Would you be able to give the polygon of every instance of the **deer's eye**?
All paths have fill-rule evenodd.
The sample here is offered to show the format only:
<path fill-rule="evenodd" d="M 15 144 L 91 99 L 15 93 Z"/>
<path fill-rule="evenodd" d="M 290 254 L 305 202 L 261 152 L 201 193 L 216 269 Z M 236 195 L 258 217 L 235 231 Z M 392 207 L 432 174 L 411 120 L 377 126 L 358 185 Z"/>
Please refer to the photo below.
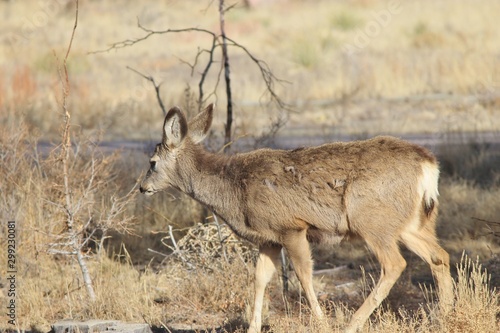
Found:
<path fill-rule="evenodd" d="M 156 171 L 156 161 L 150 161 L 150 168 L 155 171 Z"/>

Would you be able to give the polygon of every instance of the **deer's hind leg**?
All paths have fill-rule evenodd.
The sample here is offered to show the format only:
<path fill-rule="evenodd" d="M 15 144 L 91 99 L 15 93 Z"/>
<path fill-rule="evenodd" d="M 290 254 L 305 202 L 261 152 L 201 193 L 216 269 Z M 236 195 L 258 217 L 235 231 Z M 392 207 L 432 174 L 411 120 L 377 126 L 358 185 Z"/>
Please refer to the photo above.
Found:
<path fill-rule="evenodd" d="M 380 279 L 362 305 L 354 314 L 345 332 L 354 333 L 361 329 L 369 317 L 387 296 L 389 292 L 402 273 L 406 266 L 406 262 L 400 253 L 397 242 L 393 239 L 387 239 L 387 243 L 379 239 L 364 238 L 370 248 L 375 254 L 381 266 L 381 270 Z"/>
<path fill-rule="evenodd" d="M 407 248 L 416 254 L 429 264 L 433 275 L 438 285 L 440 301 L 444 311 L 453 304 L 453 282 L 450 274 L 449 255 L 438 243 L 432 224 L 430 223 L 417 230 L 413 229 L 406 230 L 401 236 L 403 242 Z"/>

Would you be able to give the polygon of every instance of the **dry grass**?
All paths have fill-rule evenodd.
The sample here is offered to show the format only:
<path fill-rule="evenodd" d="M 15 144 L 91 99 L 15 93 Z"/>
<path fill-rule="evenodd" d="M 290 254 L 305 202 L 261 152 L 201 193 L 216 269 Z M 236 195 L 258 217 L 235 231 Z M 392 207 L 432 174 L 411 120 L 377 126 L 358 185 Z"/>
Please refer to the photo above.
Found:
<path fill-rule="evenodd" d="M 143 239 L 129 235 L 122 246 L 117 234 L 108 244 L 108 256 L 93 254 L 93 247 L 89 248 L 89 265 L 97 297 L 94 303 L 88 299 L 78 267 L 73 259 L 48 253 L 48 244 L 64 230 L 60 211 L 50 205 L 60 193 L 56 184 L 57 176 L 53 174 L 48 163 L 54 163 L 50 155 L 35 155 L 36 140 L 30 136 L 26 126 L 14 119 L 4 119 L 10 126 L 3 127 L 1 146 L 2 158 L 1 177 L 7 181 L 1 183 L 2 197 L 2 220 L 16 219 L 20 232 L 18 238 L 18 316 L 19 327 L 47 331 L 52 322 L 66 318 L 82 319 L 97 318 L 144 322 L 157 326 L 209 328 L 222 327 L 229 332 L 237 332 L 248 319 L 252 301 L 253 261 L 255 250 L 240 243 L 223 225 L 221 231 L 212 224 L 201 224 L 185 229 L 202 218 L 197 206 L 186 212 L 188 206 L 166 195 L 163 200 L 144 203 L 142 198 L 129 208 L 126 214 L 141 216 L 142 222 L 136 231 Z M 496 330 L 499 298 L 479 264 L 463 259 L 457 270 L 456 305 L 452 314 L 442 316 L 430 299 L 422 304 L 405 309 L 399 306 L 408 305 L 415 292 L 411 280 L 419 281 L 420 269 L 414 264 L 409 276 L 403 277 L 392 292 L 387 304 L 398 304 L 398 308 L 384 307 L 375 314 L 365 330 L 371 332 L 467 332 L 474 328 L 486 332 Z M 363 285 L 370 287 L 372 279 L 361 275 L 357 265 L 365 265 L 376 280 L 377 266 L 363 247 L 347 245 L 335 250 L 336 256 L 318 256 L 320 266 L 331 267 L 342 263 L 354 266 L 333 279 L 316 277 L 315 284 L 329 315 L 328 323 L 312 320 L 296 279 L 292 276 L 290 292 L 284 295 L 279 280 L 275 279 L 269 288 L 265 316 L 272 332 L 300 332 L 313 330 L 319 332 L 340 331 L 362 299 Z M 478 255 L 496 275 L 500 266 L 487 263 L 498 253 L 498 237 L 481 235 L 482 226 L 471 223 L 469 216 L 478 215 L 486 219 L 498 217 L 496 202 L 498 186 L 479 186 L 467 181 L 444 177 L 442 184 L 440 234 L 444 235 L 444 243 L 456 262 L 464 249 L 472 256 Z M 116 162 L 110 161 L 107 172 L 119 187 L 127 188 L 133 185 L 141 167 L 123 166 L 125 155 L 115 155 Z M 89 176 L 84 159 L 74 164 L 74 170 L 80 170 L 82 179 Z M 167 225 L 174 225 L 177 249 L 166 235 Z M 104 198 L 115 192 L 114 186 L 103 186 L 97 195 Z M 147 248 L 152 248 L 168 256 L 154 254 L 155 260 L 145 262 Z M 7 259 L 2 255 L 0 262 L 3 277 Z M 95 200 L 102 203 L 100 210 L 110 206 L 109 201 Z M 161 231 L 154 244 L 151 231 Z M 225 256 L 219 240 L 224 239 Z M 2 303 L 7 299 L 3 290 Z"/>
<path fill-rule="evenodd" d="M 31 1 L 1 2 L 6 34 L 0 54 L 0 235 L 6 235 L 5 221 L 16 220 L 18 231 L 18 329 L 49 331 L 51 323 L 65 318 L 84 319 L 115 319 L 188 330 L 221 328 L 228 332 L 243 332 L 253 301 L 253 260 L 256 250 L 235 240 L 224 227 L 221 232 L 205 221 L 210 213 L 188 198 L 175 192 L 163 193 L 152 198 L 136 197 L 114 223 L 129 219 L 136 222 L 132 235 L 110 234 L 100 255 L 96 254 L 101 234 L 86 249 L 97 298 L 94 303 L 88 299 L 77 263 L 69 257 L 49 254 L 49 245 L 65 231 L 63 210 L 54 203 L 61 202 L 61 173 L 53 146 L 39 148 L 38 139 L 58 141 L 62 116 L 53 49 L 57 52 L 63 48 L 73 17 L 72 7 L 63 1 L 46 11 L 47 21 L 34 21 L 43 13 L 42 2 Z M 401 11 L 389 17 L 387 25 L 360 47 L 354 41 L 361 40 L 369 27 L 375 27 L 379 13 L 388 7 L 383 0 L 337 2 L 276 1 L 247 11 L 238 7 L 227 14 L 227 33 L 270 63 L 277 76 L 293 83 L 279 88 L 286 101 L 300 105 L 300 112 L 290 113 L 287 131 L 292 134 L 305 124 L 324 133 L 369 135 L 378 132 L 450 132 L 496 130 L 500 127 L 498 90 L 500 37 L 495 13 L 500 9 L 497 0 L 401 2 Z M 161 125 L 161 114 L 150 86 L 125 68 L 126 64 L 164 80 L 162 95 L 166 105 L 187 103 L 197 81 L 177 59 L 193 59 L 196 46 L 208 43 L 202 36 L 191 34 L 158 37 L 128 50 L 90 55 L 86 52 L 102 49 L 113 42 L 142 35 L 135 27 L 137 14 L 144 25 L 155 28 L 198 26 L 216 30 L 218 20 L 211 7 L 199 1 L 157 2 L 99 2 L 82 0 L 80 25 L 69 62 L 72 91 L 69 99 L 79 153 L 72 161 L 72 184 L 76 197 L 91 174 L 89 164 L 95 157 L 101 167 L 88 208 L 81 216 L 99 218 L 112 209 L 112 195 L 125 195 L 147 166 L 147 151 L 128 151 L 111 155 L 92 148 L 99 139 L 135 139 L 155 140 Z M 433 301 L 433 293 L 419 290 L 418 284 L 433 286 L 429 271 L 418 258 L 408 257 L 410 265 L 382 307 L 365 327 L 365 332 L 494 332 L 499 330 L 498 265 L 499 238 L 479 219 L 499 222 L 500 175 L 497 156 L 480 144 L 466 142 L 458 149 L 439 152 L 444 173 L 441 183 L 439 234 L 454 263 L 456 307 L 444 316 Z M 265 314 L 268 332 L 340 332 L 363 299 L 363 290 L 369 288 L 379 269 L 362 244 L 345 244 L 333 250 L 316 252 L 318 268 L 347 267 L 335 276 L 316 276 L 314 282 L 329 318 L 326 323 L 312 320 L 295 277 L 291 277 L 290 292 L 283 294 L 280 279 L 274 279 L 267 292 Z M 263 88 L 258 74 L 242 55 L 231 50 L 236 107 L 235 136 L 259 133 L 278 115 L 274 110 L 255 118 Z M 6 304 L 6 256 L 0 255 L 0 305 Z M 429 94 L 446 97 L 433 100 L 413 100 L 404 97 Z M 10 328 L 3 310 L 0 314 L 0 330 Z M 172 226 L 177 250 L 168 237 L 168 226 Z M 464 250 L 470 258 L 481 258 L 476 263 L 461 257 Z M 219 112 L 215 124 L 222 124 L 223 112 Z M 362 276 L 359 265 L 365 266 L 367 277 Z M 226 240 L 224 255 L 219 236 Z M 5 238 L 0 236 L 0 247 L 5 248 Z M 490 281 L 481 264 L 493 275 Z M 288 20 L 276 19 L 277 12 Z"/>

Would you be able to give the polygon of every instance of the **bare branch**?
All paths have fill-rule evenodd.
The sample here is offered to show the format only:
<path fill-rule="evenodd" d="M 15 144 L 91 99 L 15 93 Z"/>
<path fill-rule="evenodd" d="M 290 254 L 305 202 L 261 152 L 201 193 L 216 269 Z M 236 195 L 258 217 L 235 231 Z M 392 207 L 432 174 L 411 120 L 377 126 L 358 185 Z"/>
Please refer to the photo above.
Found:
<path fill-rule="evenodd" d="M 491 221 L 479 218 L 473 217 L 471 217 L 471 219 L 486 223 L 486 224 L 491 225 L 493 225 L 500 226 L 500 222 L 495 221 Z"/>
<path fill-rule="evenodd" d="M 112 44 L 109 48 L 92 52 L 89 52 L 89 54 L 95 54 L 109 52 L 109 51 L 128 47 L 136 44 L 142 41 L 146 40 L 150 37 L 154 35 L 158 35 L 171 33 L 192 32 L 200 32 L 208 34 L 216 38 L 216 34 L 208 30 L 200 28 L 171 29 L 161 30 L 157 31 L 146 28 L 140 24 L 139 20 L 138 18 L 137 23 L 138 28 L 148 33 L 142 37 L 135 39 L 128 39 L 118 42 Z"/>
<path fill-rule="evenodd" d="M 205 68 L 201 74 L 201 77 L 198 86 L 199 90 L 198 111 L 202 111 L 201 110 L 203 103 L 203 85 L 213 62 L 213 58 L 214 52 L 217 46 L 217 38 L 214 34 L 213 37 L 212 41 L 212 45 L 211 49 L 207 52 L 209 53 L 209 58 L 205 67 Z"/>
<path fill-rule="evenodd" d="M 173 234 L 172 226 L 170 224 L 168 227 L 170 238 L 174 247 L 175 251 L 178 251 L 179 250 Z"/>
<path fill-rule="evenodd" d="M 196 267 L 188 261 L 183 255 L 182 251 L 179 248 L 173 234 L 173 230 L 171 225 L 168 226 L 169 232 L 169 236 L 174 247 L 174 253 L 172 254 L 177 254 L 180 259 L 191 269 L 193 269 Z M 162 242 L 163 244 L 163 240 L 162 238 Z"/>
<path fill-rule="evenodd" d="M 261 73 L 261 75 L 266 85 L 267 90 L 269 93 L 273 101 L 275 101 L 280 108 L 288 110 L 292 107 L 282 100 L 275 91 L 274 86 L 275 82 L 282 83 L 290 83 L 290 82 L 276 77 L 271 70 L 268 64 L 264 61 L 256 57 L 244 46 L 240 44 L 228 37 L 226 37 L 226 40 L 231 43 L 229 45 L 236 47 L 244 51 L 247 55 L 258 67 Z"/>
<path fill-rule="evenodd" d="M 226 45 L 237 47 L 244 51 L 257 66 L 266 85 L 267 92 L 270 94 L 272 100 L 282 109 L 290 110 L 291 106 L 286 103 L 279 97 L 274 88 L 275 82 L 282 83 L 289 83 L 288 81 L 277 78 L 273 73 L 266 62 L 256 57 L 244 46 L 232 39 L 226 36 L 224 32 L 220 35 L 206 29 L 198 28 L 184 28 L 178 29 L 154 30 L 142 26 L 138 19 L 137 26 L 147 34 L 137 39 L 128 39 L 114 43 L 107 49 L 98 51 L 90 52 L 91 54 L 107 52 L 114 50 L 132 46 L 154 35 L 158 35 L 171 33 L 194 32 L 199 32 L 208 34 L 212 36 L 212 47 L 207 51 L 210 56 L 206 66 L 201 75 L 200 81 L 198 85 L 200 94 L 199 101 L 199 108 L 203 103 L 203 84 L 213 61 L 213 53 L 218 46 L 223 46 L 224 41 L 229 43 Z M 203 51 L 198 51 L 193 65 L 183 61 L 183 63 L 188 64 L 191 69 L 192 75 L 198 58 Z M 226 12 L 231 6 L 221 11 Z M 222 36 L 222 42 L 218 41 Z"/>
<path fill-rule="evenodd" d="M 132 71 L 141 76 L 152 83 L 155 89 L 157 100 L 161 109 L 163 113 L 163 116 L 166 116 L 166 110 L 161 98 L 160 94 L 160 90 L 161 82 L 159 85 L 157 84 L 152 76 L 147 76 L 136 70 L 128 66 L 126 68 Z"/>
<path fill-rule="evenodd" d="M 197 53 L 194 60 L 194 63 L 192 64 L 182 58 L 176 57 L 181 63 L 186 65 L 190 68 L 191 72 L 191 74 L 189 75 L 193 76 L 194 74 L 195 69 L 198 64 L 198 60 L 202 53 L 203 54 L 205 52 L 209 52 L 209 51 L 205 49 L 201 49 L 199 46 L 197 49 Z"/>
<path fill-rule="evenodd" d="M 50 249 L 49 248 L 48 253 L 52 254 L 67 255 L 75 255 L 76 253 L 77 252 L 64 251 L 62 250 Z"/>
<path fill-rule="evenodd" d="M 69 80 L 67 68 L 67 60 L 72 47 L 72 45 L 78 23 L 79 5 L 78 0 L 75 0 L 75 18 L 74 25 L 72 31 L 71 37 L 69 43 L 64 59 L 63 63 L 63 67 L 65 72 L 65 79 L 66 85 L 68 89 L 66 92 L 66 98 L 69 91 Z"/>
<path fill-rule="evenodd" d="M 153 253 L 156 254 L 160 255 L 164 257 L 168 257 L 169 255 L 162 253 L 158 251 L 154 250 L 150 248 L 147 248 L 148 251 Z"/>
<path fill-rule="evenodd" d="M 223 254 L 224 260 L 225 258 L 226 263 L 229 263 L 224 242 L 225 242 L 225 238 L 222 237 L 221 226 L 216 215 L 214 214 L 213 213 L 213 218 L 214 218 L 217 229 L 218 234 L 220 243 L 221 245 L 221 249 Z"/>
<path fill-rule="evenodd" d="M 485 224 L 485 228 L 487 228 L 489 232 L 479 235 L 480 237 L 483 236 L 487 236 L 492 235 L 496 237 L 500 237 L 500 222 L 496 221 L 492 221 L 474 217 L 471 217 L 471 219 L 481 222 Z"/>
<path fill-rule="evenodd" d="M 114 43 L 108 48 L 104 50 L 92 52 L 93 53 L 109 52 L 110 50 L 123 48 L 134 45 L 147 39 L 154 35 L 158 35 L 172 33 L 197 32 L 210 35 L 212 38 L 212 46 L 208 49 L 198 49 L 193 63 L 180 59 L 181 63 L 188 65 L 193 76 L 202 54 L 207 51 L 209 57 L 203 70 L 200 74 L 200 79 L 198 83 L 198 111 L 200 111 L 205 101 L 212 96 L 217 96 L 217 91 L 223 69 L 226 86 L 227 106 L 224 142 L 227 149 L 231 145 L 227 145 L 231 140 L 232 125 L 233 115 L 233 105 L 231 88 L 230 65 L 228 55 L 228 46 L 240 48 L 258 67 L 266 88 L 262 96 L 269 96 L 270 102 L 275 102 L 280 109 L 289 111 L 293 108 L 280 98 L 275 89 L 275 84 L 288 82 L 275 77 L 268 64 L 255 56 L 245 47 L 234 40 L 226 36 L 224 14 L 235 6 L 233 5 L 224 8 L 224 0 L 219 0 L 220 35 L 206 29 L 193 27 L 189 28 L 158 30 L 154 30 L 144 27 L 137 18 L 137 24 L 138 28 L 145 32 L 144 36 L 134 39 L 128 39 Z M 222 57 L 221 68 L 217 76 L 217 80 L 214 88 L 211 93 L 205 96 L 204 85 L 207 77 L 214 61 L 214 55 L 215 51 L 219 46 L 222 50 Z M 140 73 L 137 71 L 127 67 L 151 82 L 155 88 L 158 101 L 165 115 L 165 109 L 159 95 L 159 90 L 160 86 L 156 84 L 153 78 Z"/>

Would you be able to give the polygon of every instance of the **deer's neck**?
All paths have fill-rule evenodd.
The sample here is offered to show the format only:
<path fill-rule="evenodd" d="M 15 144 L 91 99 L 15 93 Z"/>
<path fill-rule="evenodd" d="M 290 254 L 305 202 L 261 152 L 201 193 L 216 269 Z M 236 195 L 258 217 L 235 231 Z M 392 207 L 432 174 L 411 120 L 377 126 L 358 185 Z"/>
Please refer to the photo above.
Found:
<path fill-rule="evenodd" d="M 248 191 L 254 181 L 252 177 L 252 172 L 258 163 L 262 168 L 262 159 L 252 160 L 252 155 L 244 154 L 229 156 L 221 154 L 215 154 L 207 152 L 198 146 L 194 146 L 189 157 L 190 163 L 180 163 L 180 165 L 190 165 L 190 168 L 185 168 L 182 178 L 184 183 L 180 189 L 206 206 L 226 222 L 237 235 L 256 244 L 266 244 L 279 242 L 279 235 L 269 232 L 262 232 L 255 222 L 254 217 L 249 215 Z"/>
<path fill-rule="evenodd" d="M 237 175 L 231 175 L 231 170 L 235 169 L 233 164 L 237 162 L 237 157 L 220 154 L 216 154 L 205 151 L 202 147 L 197 146 L 193 148 L 193 153 L 190 157 L 194 163 L 192 163 L 189 169 L 184 170 L 182 190 L 195 199 L 206 206 L 223 219 L 230 225 L 242 219 L 242 190 L 238 185 L 239 183 Z"/>

